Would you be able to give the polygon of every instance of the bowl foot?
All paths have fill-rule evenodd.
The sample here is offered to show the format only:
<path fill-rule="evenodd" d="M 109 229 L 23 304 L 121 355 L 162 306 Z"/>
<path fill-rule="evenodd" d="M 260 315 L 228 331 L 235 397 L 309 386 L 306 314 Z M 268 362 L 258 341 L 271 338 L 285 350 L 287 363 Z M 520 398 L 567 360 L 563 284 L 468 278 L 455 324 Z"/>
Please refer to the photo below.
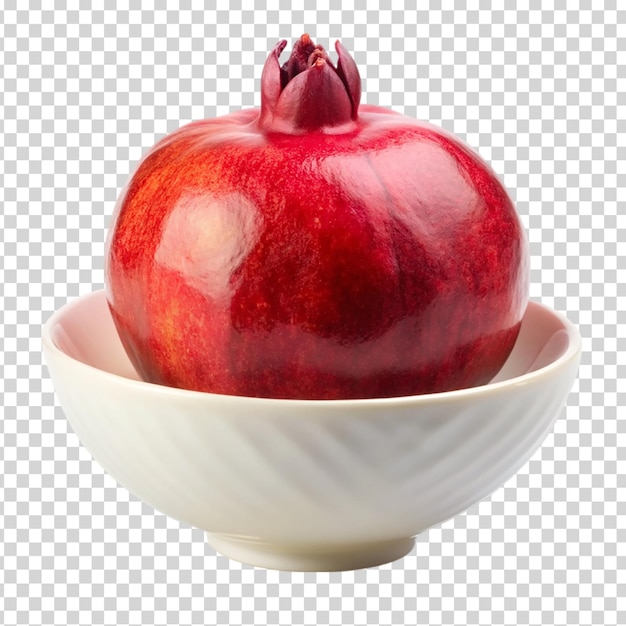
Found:
<path fill-rule="evenodd" d="M 234 560 L 251 565 L 271 569 L 291 571 L 339 571 L 352 570 L 376 566 L 391 562 L 403 557 L 411 551 L 414 545 L 414 538 L 404 538 L 387 541 L 355 544 L 287 544 L 267 542 L 247 537 L 207 533 L 208 543 L 217 551 Z"/>

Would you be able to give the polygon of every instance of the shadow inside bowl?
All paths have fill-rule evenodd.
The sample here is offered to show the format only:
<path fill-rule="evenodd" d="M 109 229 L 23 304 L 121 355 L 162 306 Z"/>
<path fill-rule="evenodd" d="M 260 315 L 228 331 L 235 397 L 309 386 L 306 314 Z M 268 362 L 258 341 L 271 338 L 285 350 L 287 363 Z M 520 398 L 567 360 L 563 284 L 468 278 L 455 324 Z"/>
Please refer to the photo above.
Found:
<path fill-rule="evenodd" d="M 56 347 L 73 359 L 100 370 L 125 378 L 140 381 L 141 379 L 129 359 L 117 333 L 106 299 L 105 291 L 100 290 L 70 303 L 60 311 L 61 315 L 55 319 L 51 319 L 50 336 Z"/>
<path fill-rule="evenodd" d="M 566 322 L 544 306 L 534 302 L 530 302 L 523 319 L 519 335 L 510 356 L 496 376 L 491 380 L 490 384 L 501 382 L 537 371 L 553 363 L 562 357 L 570 347 L 571 335 L 566 326 Z"/>

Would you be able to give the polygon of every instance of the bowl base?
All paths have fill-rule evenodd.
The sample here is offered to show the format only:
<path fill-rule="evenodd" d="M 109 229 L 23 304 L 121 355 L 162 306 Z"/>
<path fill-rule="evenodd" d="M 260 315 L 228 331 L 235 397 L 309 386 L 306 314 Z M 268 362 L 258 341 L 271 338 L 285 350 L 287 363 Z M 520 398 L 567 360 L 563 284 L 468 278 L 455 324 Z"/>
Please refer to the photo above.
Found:
<path fill-rule="evenodd" d="M 415 538 L 401 538 L 388 541 L 353 544 L 287 544 L 267 542 L 252 538 L 222 534 L 207 533 L 208 543 L 218 552 L 234 560 L 250 565 L 271 569 L 290 571 L 345 571 L 377 566 L 397 560 L 407 555 L 414 548 Z"/>

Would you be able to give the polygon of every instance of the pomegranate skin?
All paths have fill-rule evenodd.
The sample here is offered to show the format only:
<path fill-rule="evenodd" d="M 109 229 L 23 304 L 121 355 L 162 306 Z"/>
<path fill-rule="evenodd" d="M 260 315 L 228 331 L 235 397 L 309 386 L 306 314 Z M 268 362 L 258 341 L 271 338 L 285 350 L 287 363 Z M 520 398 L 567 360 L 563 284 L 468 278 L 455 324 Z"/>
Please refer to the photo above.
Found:
<path fill-rule="evenodd" d="M 119 198 L 106 247 L 106 286 L 109 305 L 121 339 L 137 371 L 148 382 L 194 390 L 247 396 L 304 399 L 339 399 L 400 396 L 452 390 L 485 384 L 499 371 L 514 345 L 528 298 L 528 256 L 526 238 L 512 202 L 491 168 L 457 138 L 427 123 L 358 102 L 351 116 L 327 127 L 287 133 L 282 118 L 276 132 L 266 112 L 254 108 L 190 124 L 164 138 L 144 158 Z"/>

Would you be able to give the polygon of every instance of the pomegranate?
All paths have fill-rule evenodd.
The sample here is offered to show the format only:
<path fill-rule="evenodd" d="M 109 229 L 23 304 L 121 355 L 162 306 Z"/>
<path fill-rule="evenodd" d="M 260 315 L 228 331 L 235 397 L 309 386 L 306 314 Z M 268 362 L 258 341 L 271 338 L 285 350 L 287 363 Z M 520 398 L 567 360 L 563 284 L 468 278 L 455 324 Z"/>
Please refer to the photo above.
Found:
<path fill-rule="evenodd" d="M 145 155 L 118 200 L 107 243 L 106 286 L 112 317 L 131 360 L 145 381 L 199 391 L 260 397 L 307 399 L 338 399 L 399 396 L 445 391 L 487 383 L 501 368 L 516 340 L 528 297 L 528 255 L 525 234 L 510 198 L 490 167 L 456 137 L 434 126 L 379 107 L 360 105 L 361 81 L 354 60 L 338 41 L 336 67 L 324 50 L 305 35 L 296 42 L 288 60 L 281 66 L 279 57 L 287 42 L 280 42 L 267 58 L 261 81 L 261 107 L 188 124 L 163 139 Z"/>

